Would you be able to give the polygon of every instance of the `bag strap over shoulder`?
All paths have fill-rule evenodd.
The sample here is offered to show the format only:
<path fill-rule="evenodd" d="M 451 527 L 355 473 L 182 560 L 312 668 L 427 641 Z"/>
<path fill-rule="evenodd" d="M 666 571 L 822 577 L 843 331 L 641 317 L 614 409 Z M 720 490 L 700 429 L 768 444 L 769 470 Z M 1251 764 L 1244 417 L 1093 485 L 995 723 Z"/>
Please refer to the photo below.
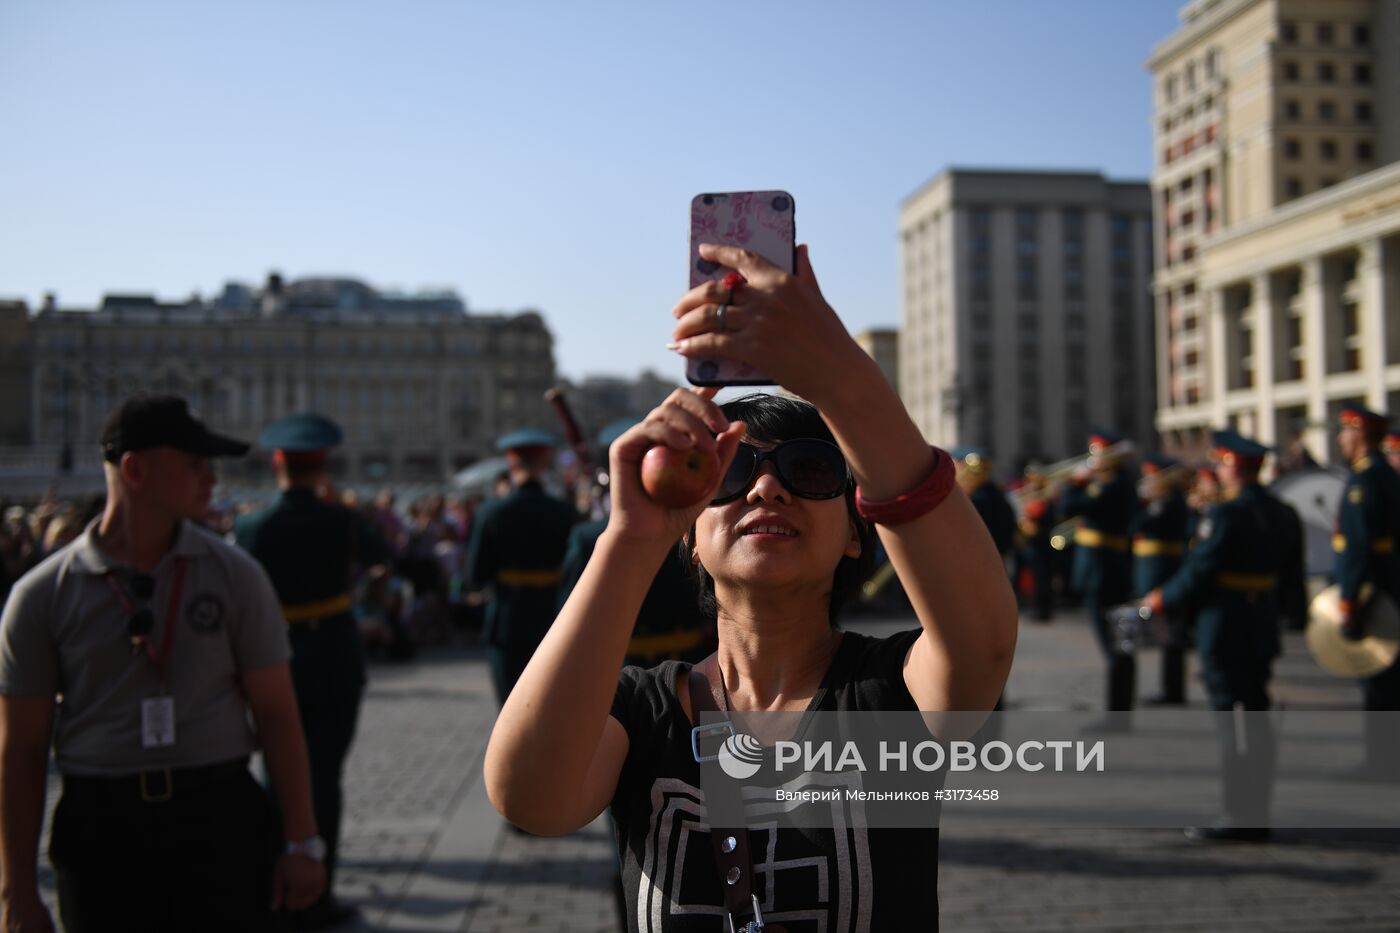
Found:
<path fill-rule="evenodd" d="M 752 879 L 753 867 L 748 830 L 743 826 L 727 828 L 711 826 L 710 834 L 718 874 L 723 889 L 727 926 L 725 933 L 760 933 L 764 928 L 757 897 L 753 894 Z M 717 659 L 713 655 L 691 668 L 688 683 L 693 723 L 692 738 L 693 752 L 698 762 L 712 761 L 713 756 L 701 756 L 700 739 L 715 729 L 701 725 L 702 714 L 720 712 L 710 680 L 706 675 L 707 670 L 717 670 Z M 742 812 L 741 796 L 738 783 L 721 778 L 708 781 L 705 789 L 707 797 L 724 803 L 723 808 L 707 807 L 710 812 Z M 753 915 L 753 921 L 736 926 L 735 916 Z M 733 735 L 732 725 L 727 731 Z"/>

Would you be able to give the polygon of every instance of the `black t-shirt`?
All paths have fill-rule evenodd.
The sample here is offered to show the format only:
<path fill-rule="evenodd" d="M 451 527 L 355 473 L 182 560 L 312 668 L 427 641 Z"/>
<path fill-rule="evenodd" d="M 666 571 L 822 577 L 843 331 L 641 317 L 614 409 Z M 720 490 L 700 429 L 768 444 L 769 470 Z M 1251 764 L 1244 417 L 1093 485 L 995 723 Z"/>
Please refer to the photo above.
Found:
<path fill-rule="evenodd" d="M 716 870 L 699 770 L 690 747 L 691 724 L 674 691 L 679 675 L 688 674 L 689 664 L 670 660 L 650 669 L 624 667 L 611 713 L 626 729 L 630 744 L 611 806 L 619 841 L 629 929 L 646 933 L 712 933 L 723 928 L 722 886 Z M 766 922 L 794 933 L 937 929 L 937 829 L 846 829 L 839 838 L 833 829 L 750 829 L 755 881 Z M 920 631 L 916 630 L 879 639 L 847 631 L 809 709 L 815 711 L 913 711 L 918 709 L 903 680 L 903 661 Z"/>

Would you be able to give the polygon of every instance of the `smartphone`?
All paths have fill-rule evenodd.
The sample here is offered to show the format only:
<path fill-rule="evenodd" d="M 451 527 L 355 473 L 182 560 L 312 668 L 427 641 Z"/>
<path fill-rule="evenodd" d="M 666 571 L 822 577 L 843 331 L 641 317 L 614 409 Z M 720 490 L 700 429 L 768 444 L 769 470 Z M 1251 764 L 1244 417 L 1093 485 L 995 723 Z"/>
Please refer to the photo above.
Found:
<path fill-rule="evenodd" d="M 704 243 L 738 246 L 754 251 L 790 274 L 795 272 L 795 201 L 788 192 L 775 190 L 698 194 L 691 201 L 689 285 L 693 288 L 712 280 L 721 280 L 729 270 L 699 256 L 699 244 Z M 697 386 L 772 385 L 774 381 L 749 364 L 720 359 L 689 359 L 686 375 L 690 383 Z"/>

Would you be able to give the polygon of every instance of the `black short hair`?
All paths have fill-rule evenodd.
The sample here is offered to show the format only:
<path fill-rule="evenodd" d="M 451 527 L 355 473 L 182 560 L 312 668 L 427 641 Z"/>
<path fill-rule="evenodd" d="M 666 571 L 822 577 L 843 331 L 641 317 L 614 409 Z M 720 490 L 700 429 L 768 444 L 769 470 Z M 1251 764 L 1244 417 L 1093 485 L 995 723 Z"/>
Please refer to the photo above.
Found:
<path fill-rule="evenodd" d="M 721 404 L 721 409 L 729 420 L 745 422 L 748 437 L 755 441 L 774 443 L 801 438 L 817 438 L 836 444 L 835 439 L 816 407 L 805 401 L 785 396 L 755 393 Z M 838 612 L 860 589 L 873 570 L 876 541 L 874 530 L 856 511 L 854 480 L 849 480 L 844 497 L 849 518 L 856 530 L 861 546 L 860 555 L 855 558 L 843 556 L 834 573 L 828 611 L 829 623 L 833 629 L 838 628 Z M 692 561 L 692 550 L 696 532 L 693 524 L 689 533 L 681 539 L 679 547 L 682 563 L 696 578 L 701 613 L 706 620 L 713 622 L 717 619 L 718 608 L 713 579 L 698 562 Z"/>

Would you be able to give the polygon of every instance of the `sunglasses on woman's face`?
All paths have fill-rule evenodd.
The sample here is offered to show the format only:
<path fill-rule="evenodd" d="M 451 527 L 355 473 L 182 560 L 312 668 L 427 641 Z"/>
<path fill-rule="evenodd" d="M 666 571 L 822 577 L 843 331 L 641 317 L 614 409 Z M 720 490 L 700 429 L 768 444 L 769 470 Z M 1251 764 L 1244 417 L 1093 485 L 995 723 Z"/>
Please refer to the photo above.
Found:
<path fill-rule="evenodd" d="M 748 490 L 763 463 L 772 461 L 778 479 L 786 490 L 801 498 L 821 500 L 835 498 L 844 494 L 848 481 L 847 466 L 839 447 L 827 441 L 813 438 L 802 438 L 783 442 L 768 450 L 762 450 L 746 443 L 739 444 L 734 459 L 720 484 L 712 505 L 724 504 L 740 497 Z"/>

